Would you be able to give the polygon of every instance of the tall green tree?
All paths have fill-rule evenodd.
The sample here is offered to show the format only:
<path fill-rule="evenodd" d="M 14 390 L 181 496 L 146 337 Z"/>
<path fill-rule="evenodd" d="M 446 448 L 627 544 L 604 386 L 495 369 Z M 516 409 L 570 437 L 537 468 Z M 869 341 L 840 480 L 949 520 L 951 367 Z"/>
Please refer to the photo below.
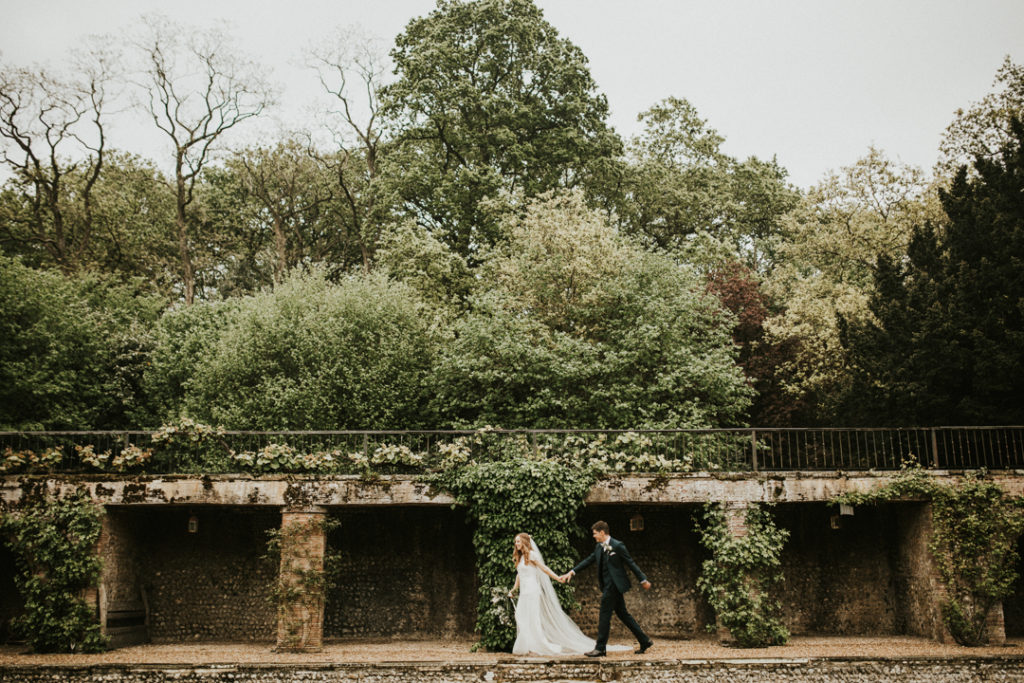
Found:
<path fill-rule="evenodd" d="M 412 20 L 398 37 L 392 54 L 397 80 L 384 89 L 382 98 L 386 120 L 398 131 L 395 167 L 404 171 L 393 180 L 409 214 L 464 257 L 474 255 L 479 248 L 498 240 L 499 215 L 490 204 L 506 193 L 519 193 L 528 198 L 553 189 L 585 185 L 593 163 L 619 154 L 621 143 L 606 123 L 608 108 L 606 98 L 598 92 L 581 49 L 559 35 L 532 0 L 439 0 L 437 8 L 427 16 Z"/>
<path fill-rule="evenodd" d="M 766 292 L 779 306 L 764 322 L 766 344 L 787 351 L 780 359 L 775 375 L 782 400 L 798 408 L 792 417 L 802 424 L 830 422 L 847 392 L 851 389 L 846 357 L 839 336 L 839 318 L 858 323 L 872 320 L 869 302 L 875 287 L 876 264 L 879 253 L 893 260 L 906 251 L 914 226 L 927 220 L 938 221 L 944 216 L 936 192 L 919 169 L 895 162 L 873 147 L 863 158 L 823 177 L 784 219 L 785 238 L 779 247 L 780 263 L 766 280 Z"/>
<path fill-rule="evenodd" d="M 633 200 L 624 216 L 627 229 L 660 248 L 681 248 L 698 233 L 705 232 L 728 244 L 752 266 L 765 268 L 772 262 L 774 239 L 781 232 L 781 217 L 795 206 L 799 194 L 785 182 L 787 172 L 774 160 L 766 162 L 752 157 L 742 162 L 722 152 L 723 137 L 700 117 L 695 107 L 685 99 L 669 97 L 638 116 L 645 129 L 629 144 L 630 169 L 627 173 L 626 193 Z"/>
<path fill-rule="evenodd" d="M 734 425 L 741 420 L 752 394 L 738 367 L 730 334 L 734 319 L 704 288 L 699 276 L 664 254 L 652 254 L 618 232 L 599 211 L 587 207 L 581 192 L 535 199 L 522 217 L 506 219 L 507 242 L 482 265 L 477 293 L 471 299 L 471 310 L 454 324 L 454 337 L 443 346 L 436 372 L 435 410 L 444 424 L 464 426 L 629 428 L 634 427 L 698 427 Z"/>
<path fill-rule="evenodd" d="M 1011 122 L 1012 139 L 1002 150 L 996 161 L 978 156 L 971 175 L 962 167 L 949 189 L 940 195 L 948 220 L 938 225 L 926 224 L 915 229 L 905 257 L 879 257 L 875 291 L 869 305 L 876 321 L 849 325 L 844 342 L 854 367 L 859 399 L 846 408 L 854 419 L 883 423 L 922 424 L 1019 424 L 1024 417 L 1024 169 L 1024 125 L 1017 118 Z"/>
<path fill-rule="evenodd" d="M 989 160 L 997 160 L 1001 155 L 1001 151 L 1013 138 L 1010 122 L 1015 118 L 1024 117 L 1024 65 L 1016 64 L 1007 55 L 995 76 L 993 84 L 994 89 L 980 100 L 956 111 L 953 120 L 946 129 L 939 147 L 940 154 L 937 170 L 951 180 L 961 166 L 966 166 L 969 174 L 973 172 L 973 160 L 979 156 Z"/>

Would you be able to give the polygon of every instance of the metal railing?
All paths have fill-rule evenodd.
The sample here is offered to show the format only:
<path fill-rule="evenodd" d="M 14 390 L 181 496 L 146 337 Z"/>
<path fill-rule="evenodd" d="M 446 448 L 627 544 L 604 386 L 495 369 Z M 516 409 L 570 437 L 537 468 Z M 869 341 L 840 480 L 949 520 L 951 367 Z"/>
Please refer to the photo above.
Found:
<path fill-rule="evenodd" d="M 1024 469 L 1024 426 L 994 427 L 872 428 L 756 428 L 665 430 L 358 430 L 336 431 L 221 431 L 191 440 L 188 434 L 155 441 L 151 431 L 76 431 L 0 432 L 0 472 L 82 472 L 117 469 L 113 461 L 132 447 L 148 453 L 146 461 L 133 470 L 157 474 L 199 472 L 218 473 L 241 472 L 249 469 L 237 454 L 255 454 L 284 445 L 295 454 L 329 454 L 332 467 L 324 468 L 322 460 L 316 471 L 355 471 L 373 460 L 382 471 L 436 470 L 444 465 L 454 443 L 473 459 L 499 459 L 515 448 L 525 455 L 589 460 L 604 465 L 608 471 L 840 471 L 895 470 L 910 463 L 937 469 Z M 397 453 L 415 456 L 415 463 L 388 460 Z M 290 471 L 302 471 L 301 462 Z"/>

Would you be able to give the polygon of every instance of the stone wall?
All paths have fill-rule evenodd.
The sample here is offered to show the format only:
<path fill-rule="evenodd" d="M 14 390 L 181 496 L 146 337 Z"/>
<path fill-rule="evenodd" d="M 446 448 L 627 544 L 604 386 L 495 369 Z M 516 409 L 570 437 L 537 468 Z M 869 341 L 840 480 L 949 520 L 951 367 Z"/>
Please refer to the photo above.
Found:
<path fill-rule="evenodd" d="M 377 507 L 373 508 L 341 508 L 330 513 L 342 524 L 328 539 L 328 548 L 340 552 L 341 578 L 338 587 L 327 596 L 324 637 L 362 636 L 416 638 L 464 636 L 474 631 L 477 597 L 477 586 L 472 534 L 462 510 L 425 507 Z"/>
<path fill-rule="evenodd" d="M 956 683 L 1024 680 L 1024 657 L 881 660 L 795 660 L 658 662 L 592 662 L 582 658 L 557 662 L 512 662 L 493 664 L 445 664 L 439 663 L 291 665 L 229 665 L 199 666 L 165 665 L 0 667 L 0 679 L 28 683 L 191 683 L 341 683 L 349 682 L 412 683 L 443 681 L 450 683 L 478 683 L 482 681 L 521 683 L 544 681 L 618 681 L 624 683 L 650 683 L 684 681 L 698 683 L 728 681 L 738 683 L 802 682 L 811 683 L 870 683 L 896 680 L 913 683 Z"/>
<path fill-rule="evenodd" d="M 899 550 L 899 535 L 895 516 L 889 506 L 858 507 L 853 516 L 839 516 L 839 529 L 832 529 L 830 519 L 839 510 L 821 503 L 778 505 L 774 511 L 776 523 L 791 533 L 781 557 L 784 580 L 779 590 L 784 622 L 793 634 L 827 634 L 838 635 L 897 634 L 906 632 L 901 598 L 898 594 L 896 560 Z"/>
<path fill-rule="evenodd" d="M 276 565 L 260 558 L 266 553 L 267 530 L 280 526 L 280 512 L 261 508 L 183 508 L 133 508 L 119 513 L 132 518 L 130 522 L 137 531 L 134 546 L 141 585 L 146 589 L 150 610 L 150 633 L 154 642 L 178 642 L 194 640 L 273 640 L 276 632 L 276 610 L 268 599 L 278 569 Z M 188 521 L 193 513 L 198 519 L 198 532 L 189 534 Z"/>
<path fill-rule="evenodd" d="M 650 591 L 642 590 L 630 572 L 634 588 L 625 596 L 628 609 L 650 636 L 687 637 L 701 634 L 706 624 L 713 620 L 713 613 L 695 587 L 701 564 L 706 555 L 694 530 L 692 516 L 699 508 L 693 505 L 671 506 L 637 506 L 589 505 L 580 516 L 580 525 L 588 530 L 595 521 L 602 520 L 608 522 L 613 537 L 624 542 L 640 568 L 653 584 Z M 593 636 L 597 631 L 600 597 L 597 582 L 596 568 L 591 567 L 574 579 L 576 595 L 582 606 L 582 613 L 572 615 L 584 632 Z M 632 634 L 613 615 L 611 633 L 611 642 L 632 642 Z M 579 559 L 594 551 L 594 542 L 589 536 L 578 545 Z M 643 517 L 644 527 L 643 531 L 630 531 L 629 519 L 637 512 Z M 558 573 L 563 573 L 572 567 L 551 567 Z"/>
<path fill-rule="evenodd" d="M 1004 601 L 1004 620 L 1007 637 L 1019 637 L 1024 636 L 1024 537 L 1018 543 L 1017 549 L 1018 555 L 1018 562 L 1017 566 L 1018 578 L 1014 585 L 1014 594 Z"/>
<path fill-rule="evenodd" d="M 22 611 L 24 602 L 19 593 L 14 582 L 14 577 L 16 570 L 14 555 L 7 546 L 0 541 L 0 643 L 7 642 L 13 637 L 10 630 L 10 620 Z"/>

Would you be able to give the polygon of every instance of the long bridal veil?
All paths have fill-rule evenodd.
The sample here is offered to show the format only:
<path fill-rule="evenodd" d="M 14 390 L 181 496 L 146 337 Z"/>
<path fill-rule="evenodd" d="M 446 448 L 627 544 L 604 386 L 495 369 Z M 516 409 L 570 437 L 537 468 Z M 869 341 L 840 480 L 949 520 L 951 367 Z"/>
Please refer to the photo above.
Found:
<path fill-rule="evenodd" d="M 530 565 L 528 569 L 541 588 L 536 605 L 523 603 L 523 596 L 521 595 L 519 608 L 524 610 L 537 609 L 539 614 L 527 616 L 534 618 L 519 619 L 521 628 L 527 624 L 532 624 L 534 628 L 539 627 L 540 633 L 520 633 L 517 639 L 518 648 L 541 654 L 581 654 L 593 649 L 595 645 L 595 640 L 586 636 L 575 623 L 562 609 L 550 579 L 539 567 Z M 531 551 L 537 564 L 544 564 L 543 556 L 535 541 L 531 541 Z"/>

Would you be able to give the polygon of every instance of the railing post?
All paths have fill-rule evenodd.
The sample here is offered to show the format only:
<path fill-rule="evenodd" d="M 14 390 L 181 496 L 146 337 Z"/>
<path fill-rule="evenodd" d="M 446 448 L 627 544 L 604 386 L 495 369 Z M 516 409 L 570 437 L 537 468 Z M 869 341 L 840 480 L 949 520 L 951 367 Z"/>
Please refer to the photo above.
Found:
<path fill-rule="evenodd" d="M 751 430 L 751 444 L 752 464 L 752 468 L 753 472 L 758 472 L 758 465 L 757 442 L 757 430 Z"/>
<path fill-rule="evenodd" d="M 533 452 L 535 458 L 539 457 L 539 448 L 538 446 L 536 432 L 531 430 L 529 433 L 529 440 L 531 444 Z"/>
<path fill-rule="evenodd" d="M 363 433 L 363 454 L 365 459 L 369 462 L 369 441 L 368 434 Z"/>
<path fill-rule="evenodd" d="M 939 466 L 939 460 L 936 429 L 931 427 L 931 439 L 932 461 L 932 466 L 937 469 Z"/>

